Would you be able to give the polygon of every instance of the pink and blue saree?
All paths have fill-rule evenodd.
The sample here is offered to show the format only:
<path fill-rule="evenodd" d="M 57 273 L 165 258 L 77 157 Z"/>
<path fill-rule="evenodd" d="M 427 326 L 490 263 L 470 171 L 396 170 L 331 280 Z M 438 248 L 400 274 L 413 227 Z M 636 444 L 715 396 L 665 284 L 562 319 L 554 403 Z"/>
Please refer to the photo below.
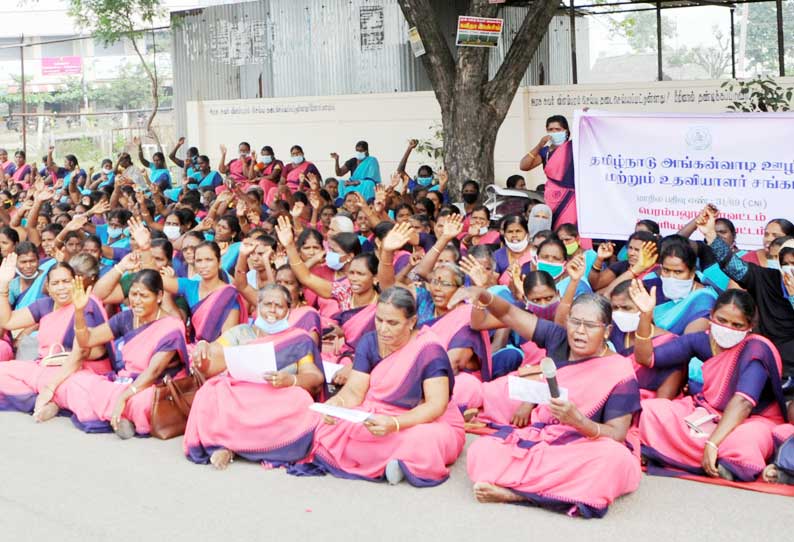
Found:
<path fill-rule="evenodd" d="M 529 426 L 519 429 L 506 425 L 492 435 L 479 438 L 469 447 L 467 466 L 469 477 L 475 482 L 485 482 L 509 489 L 527 499 L 527 503 L 586 518 L 603 517 L 609 505 L 618 497 L 636 490 L 641 478 L 640 464 L 627 445 L 606 437 L 590 439 L 571 426 L 561 424 L 552 414 L 547 405 L 538 405 L 533 409 Z M 568 389 L 569 398 L 585 416 L 598 423 L 605 423 L 615 418 L 638 412 L 640 408 L 639 392 L 631 362 L 623 356 L 613 355 L 557 365 L 557 377 L 560 386 Z"/>
<path fill-rule="evenodd" d="M 545 203 L 552 209 L 552 229 L 556 231 L 559 226 L 566 223 L 577 224 L 577 214 L 574 179 L 573 149 L 572 143 L 569 139 L 549 155 L 549 147 L 543 147 L 540 152 L 544 167 L 544 172 L 547 178 L 544 194 Z"/>
<path fill-rule="evenodd" d="M 308 391 L 300 387 L 275 388 L 268 383 L 240 382 L 225 372 L 208 380 L 198 391 L 191 408 L 183 443 L 184 452 L 188 459 L 196 463 L 206 464 L 215 450 L 225 448 L 251 461 L 262 461 L 271 466 L 280 466 L 301 460 L 309 453 L 317 425 L 321 422 L 319 414 L 308 408 L 315 401 Z M 263 337 L 247 343 L 274 342 L 278 370 L 296 373 L 300 363 L 313 363 L 322 372 L 321 359 L 316 344 L 309 334 L 300 329 L 291 328 L 280 333 Z"/>

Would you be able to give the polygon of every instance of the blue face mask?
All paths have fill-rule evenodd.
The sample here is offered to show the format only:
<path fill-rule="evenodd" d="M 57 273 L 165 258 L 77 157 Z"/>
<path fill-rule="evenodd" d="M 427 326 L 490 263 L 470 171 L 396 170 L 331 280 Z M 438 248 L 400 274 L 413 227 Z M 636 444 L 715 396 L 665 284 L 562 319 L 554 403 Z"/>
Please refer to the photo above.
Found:
<path fill-rule="evenodd" d="M 555 279 L 563 273 L 564 269 L 564 264 L 556 264 L 539 260 L 537 263 L 537 267 L 538 271 L 544 271 L 550 274 Z"/>
<path fill-rule="evenodd" d="M 115 238 L 119 237 L 123 235 L 124 231 L 122 228 L 113 228 L 109 227 L 108 226 L 107 231 L 108 238 Z"/>
<path fill-rule="evenodd" d="M 558 132 L 548 132 L 548 134 L 551 138 L 552 143 L 556 146 L 563 144 L 567 138 L 567 132 L 563 131 Z"/>
<path fill-rule="evenodd" d="M 357 160 L 362 161 L 367 157 L 367 154 L 364 152 L 356 152 L 355 156 Z"/>
<path fill-rule="evenodd" d="M 292 156 L 291 159 L 292 163 L 296 165 L 297 165 L 301 164 L 304 160 L 304 156 L 302 155 L 298 155 L 296 156 Z"/>
<path fill-rule="evenodd" d="M 255 320 L 254 325 L 266 333 L 270 335 L 279 333 L 288 329 L 289 327 L 289 323 L 288 318 L 285 318 L 272 323 L 268 322 L 259 315 Z"/>
<path fill-rule="evenodd" d="M 775 259 L 768 259 L 767 262 L 766 267 L 770 269 L 773 269 L 780 270 L 780 265 L 779 260 Z"/>
<path fill-rule="evenodd" d="M 417 177 L 416 180 L 417 183 L 422 186 L 428 186 L 432 185 L 433 177 Z"/>
<path fill-rule="evenodd" d="M 273 156 L 269 155 L 263 155 L 262 158 L 262 160 L 264 164 L 268 164 L 272 163 L 273 159 Z"/>
<path fill-rule="evenodd" d="M 341 270 L 344 266 L 341 260 L 341 256 L 337 253 L 329 250 L 326 254 L 326 265 L 331 269 L 335 271 Z"/>

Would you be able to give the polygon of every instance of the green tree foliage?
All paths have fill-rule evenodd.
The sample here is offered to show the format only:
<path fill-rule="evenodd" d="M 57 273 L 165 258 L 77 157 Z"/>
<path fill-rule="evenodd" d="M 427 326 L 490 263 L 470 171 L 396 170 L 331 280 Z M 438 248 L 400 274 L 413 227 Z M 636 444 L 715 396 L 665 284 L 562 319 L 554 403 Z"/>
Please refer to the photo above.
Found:
<path fill-rule="evenodd" d="M 748 29 L 746 45 L 746 56 L 749 62 L 749 68 L 761 74 L 778 74 L 777 25 L 776 7 L 775 2 L 749 3 Z M 788 74 L 794 73 L 794 44 L 791 39 L 794 34 L 794 0 L 783 0 L 784 37 L 786 49 L 785 62 Z"/>
<path fill-rule="evenodd" d="M 734 101 L 727 109 L 734 112 L 782 112 L 791 111 L 794 104 L 794 88 L 785 88 L 773 79 L 760 77 L 752 80 L 737 80 L 727 81 L 720 86 L 730 91 L 737 91 L 746 98 L 742 101 Z"/>

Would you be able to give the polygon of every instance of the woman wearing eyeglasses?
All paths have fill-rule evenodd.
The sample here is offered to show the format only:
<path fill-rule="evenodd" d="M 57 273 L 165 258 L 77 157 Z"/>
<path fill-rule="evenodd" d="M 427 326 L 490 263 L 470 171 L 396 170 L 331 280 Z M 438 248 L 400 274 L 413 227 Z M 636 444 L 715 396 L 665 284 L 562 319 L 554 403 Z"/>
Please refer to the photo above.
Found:
<path fill-rule="evenodd" d="M 641 476 L 640 463 L 625 443 L 633 415 L 640 410 L 639 389 L 631 362 L 610 349 L 607 343 L 612 321 L 611 306 L 604 298 L 593 294 L 582 295 L 573 302 L 566 326 L 560 326 L 531 314 L 480 288 L 471 288 L 461 295 L 472 300 L 474 321 L 477 313 L 499 320 L 546 351 L 557 365 L 557 380 L 560 387 L 567 390 L 567 399 L 551 399 L 549 404 L 514 403 L 529 424 L 521 428 L 505 427 L 496 434 L 477 439 L 468 450 L 467 468 L 474 485 L 475 496 L 481 502 L 509 502 L 531 504 L 586 517 L 602 517 L 614 499 L 637 489 Z M 539 366 L 521 368 L 520 376 L 542 381 Z M 503 401 L 510 401 L 505 390 Z"/>
<path fill-rule="evenodd" d="M 684 335 L 654 348 L 650 341 L 635 341 L 635 358 L 640 365 L 658 367 L 685 367 L 693 356 L 703 360 L 703 388 L 701 393 L 672 400 L 652 399 L 643 401 L 639 427 L 642 441 L 642 453 L 649 461 L 649 471 L 680 476 L 689 473 L 740 481 L 754 481 L 763 471 L 774 450 L 773 429 L 785 421 L 786 411 L 780 377 L 782 366 L 780 355 L 772 342 L 751 332 L 756 309 L 752 296 L 743 290 L 730 289 L 720 294 L 711 313 L 709 331 Z M 649 336 L 653 330 L 651 323 L 653 307 L 651 302 L 642 312 L 637 335 Z"/>

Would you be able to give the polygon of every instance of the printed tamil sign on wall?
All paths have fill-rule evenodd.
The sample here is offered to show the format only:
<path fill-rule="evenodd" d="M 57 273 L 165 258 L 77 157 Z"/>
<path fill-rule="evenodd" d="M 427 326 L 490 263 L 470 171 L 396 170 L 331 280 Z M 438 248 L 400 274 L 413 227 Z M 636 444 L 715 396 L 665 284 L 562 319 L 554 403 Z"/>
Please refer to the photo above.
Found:
<path fill-rule="evenodd" d="M 488 18 L 459 16 L 458 20 L 456 42 L 456 46 L 491 47 L 497 47 L 502 30 L 503 20 L 498 18 Z"/>
<path fill-rule="evenodd" d="M 623 239 L 633 231 L 637 220 L 648 218 L 659 222 L 663 235 L 674 233 L 693 218 L 708 203 L 716 204 L 722 215 L 734 222 L 737 232 L 737 244 L 743 248 L 760 248 L 766 222 L 774 218 L 790 216 L 794 194 L 794 155 L 791 144 L 794 139 L 794 113 L 758 114 L 715 113 L 691 114 L 633 113 L 594 111 L 577 111 L 574 117 L 573 136 L 578 215 L 581 235 L 592 238 Z M 764 134 L 765 145 L 751 145 L 739 134 Z"/>

